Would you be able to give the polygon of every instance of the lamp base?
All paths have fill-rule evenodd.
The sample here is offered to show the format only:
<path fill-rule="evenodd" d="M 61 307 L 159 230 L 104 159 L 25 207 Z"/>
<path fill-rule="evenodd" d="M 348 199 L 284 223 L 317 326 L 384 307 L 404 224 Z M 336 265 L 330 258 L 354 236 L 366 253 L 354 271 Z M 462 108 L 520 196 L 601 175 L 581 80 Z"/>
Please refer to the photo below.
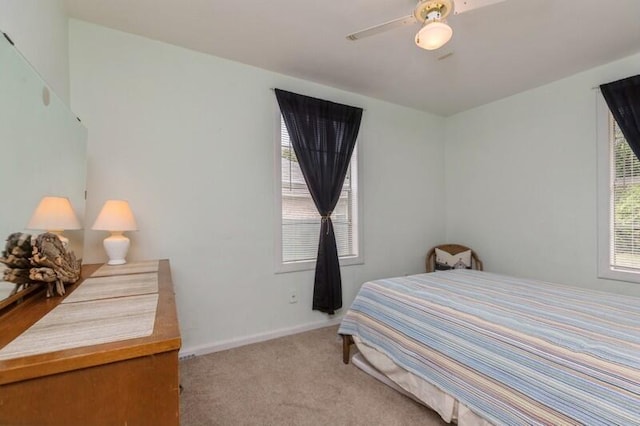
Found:
<path fill-rule="evenodd" d="M 130 244 L 130 240 L 120 232 L 112 231 L 110 236 L 104 239 L 103 245 L 109 259 L 107 263 L 109 265 L 121 265 L 127 263 L 125 258 Z"/>

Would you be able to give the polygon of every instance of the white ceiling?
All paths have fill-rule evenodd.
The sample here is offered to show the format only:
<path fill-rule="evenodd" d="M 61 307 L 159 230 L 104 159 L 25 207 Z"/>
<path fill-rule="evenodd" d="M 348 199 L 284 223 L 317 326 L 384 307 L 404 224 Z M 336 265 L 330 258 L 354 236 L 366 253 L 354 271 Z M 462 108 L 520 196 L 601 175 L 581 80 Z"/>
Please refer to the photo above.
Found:
<path fill-rule="evenodd" d="M 511 95 L 632 54 L 640 51 L 640 0 L 510 0 L 448 18 L 454 32 L 453 40 L 442 49 L 429 52 L 416 47 L 412 39 L 420 26 L 405 27 L 357 41 L 349 41 L 344 37 L 349 33 L 395 18 L 410 14 L 416 4 L 416 0 L 272 0 L 266 1 L 210 0 L 66 0 L 68 11 L 72 17 L 285 74 L 442 115 L 449 115 Z M 437 59 L 451 52 L 452 56 L 441 60 Z"/>

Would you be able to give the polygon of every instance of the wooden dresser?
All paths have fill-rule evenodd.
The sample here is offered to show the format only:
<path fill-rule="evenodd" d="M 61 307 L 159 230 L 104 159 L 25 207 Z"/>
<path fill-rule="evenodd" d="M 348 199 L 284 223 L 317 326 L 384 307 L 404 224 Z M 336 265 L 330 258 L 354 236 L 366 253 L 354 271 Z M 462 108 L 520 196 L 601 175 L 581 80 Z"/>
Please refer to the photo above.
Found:
<path fill-rule="evenodd" d="M 179 392 L 178 353 L 181 343 L 169 262 L 161 259 L 158 269 L 158 302 L 152 335 L 145 337 L 62 350 L 0 361 L 0 425 L 179 425 Z M 61 303 L 61 297 L 45 298 L 41 292 L 0 316 L 0 350 Z M 83 281 L 102 265 L 85 265 L 82 273 Z M 82 280 L 68 288 L 67 296 L 82 285 Z"/>

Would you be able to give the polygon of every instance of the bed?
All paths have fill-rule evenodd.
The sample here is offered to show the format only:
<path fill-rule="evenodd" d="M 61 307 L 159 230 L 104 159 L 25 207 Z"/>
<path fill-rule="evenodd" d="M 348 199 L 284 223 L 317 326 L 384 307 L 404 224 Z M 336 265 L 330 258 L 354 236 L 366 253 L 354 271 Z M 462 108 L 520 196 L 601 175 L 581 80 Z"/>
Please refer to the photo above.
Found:
<path fill-rule="evenodd" d="M 368 282 L 363 285 L 340 325 L 339 334 L 343 336 L 347 363 L 350 343 L 355 342 L 365 359 L 356 359 L 374 373 L 437 411 L 445 421 L 462 425 L 572 425 L 640 425 L 640 298 L 557 285 L 533 280 L 520 279 L 474 270 L 452 270 Z"/>

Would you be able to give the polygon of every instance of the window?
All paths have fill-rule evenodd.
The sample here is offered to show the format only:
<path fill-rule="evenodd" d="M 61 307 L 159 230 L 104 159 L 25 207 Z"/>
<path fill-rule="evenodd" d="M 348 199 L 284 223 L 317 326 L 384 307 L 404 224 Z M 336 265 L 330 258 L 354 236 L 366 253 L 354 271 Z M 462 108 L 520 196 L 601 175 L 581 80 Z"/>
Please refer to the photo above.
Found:
<path fill-rule="evenodd" d="M 277 230 L 278 238 L 278 260 L 276 268 L 279 272 L 285 272 L 311 269 L 315 268 L 319 240 L 320 224 L 320 216 L 311 197 L 300 168 L 283 119 L 279 115 L 279 125 L 277 151 L 277 194 L 279 209 Z M 331 216 L 335 233 L 337 248 L 341 266 L 362 263 L 362 254 L 360 246 L 361 224 L 359 213 L 358 170 L 358 149 L 357 144 L 353 152 L 349 168 L 347 172 L 339 200 Z"/>
<path fill-rule="evenodd" d="M 599 103 L 598 140 L 598 169 L 599 189 L 598 193 L 599 211 L 598 217 L 599 227 L 599 276 L 603 278 L 640 282 L 640 162 L 631 149 L 602 98 Z"/>

